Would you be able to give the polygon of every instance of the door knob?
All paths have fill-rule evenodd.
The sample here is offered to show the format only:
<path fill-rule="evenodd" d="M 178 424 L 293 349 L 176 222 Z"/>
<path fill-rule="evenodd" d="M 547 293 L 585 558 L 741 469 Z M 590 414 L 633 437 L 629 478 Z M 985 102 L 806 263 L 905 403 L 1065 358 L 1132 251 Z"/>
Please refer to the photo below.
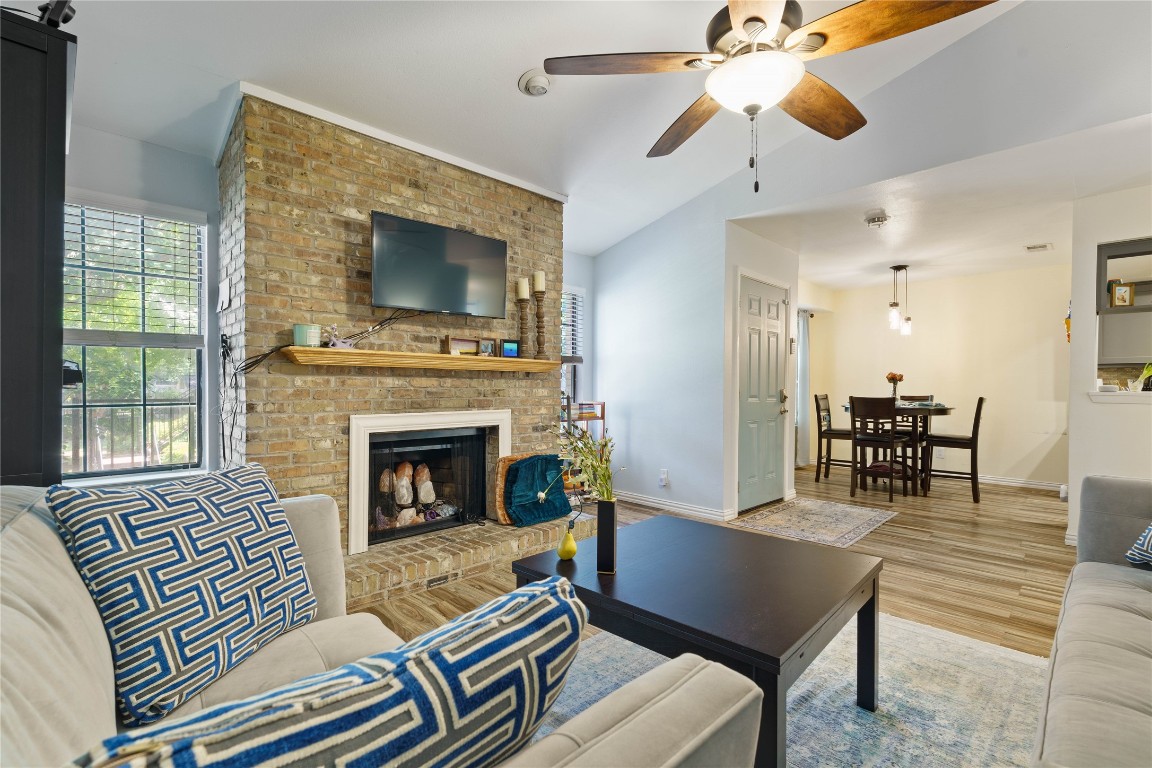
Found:
<path fill-rule="evenodd" d="M 780 409 L 780 414 L 784 414 L 788 413 L 788 409 L 787 408 L 782 406 Z"/>

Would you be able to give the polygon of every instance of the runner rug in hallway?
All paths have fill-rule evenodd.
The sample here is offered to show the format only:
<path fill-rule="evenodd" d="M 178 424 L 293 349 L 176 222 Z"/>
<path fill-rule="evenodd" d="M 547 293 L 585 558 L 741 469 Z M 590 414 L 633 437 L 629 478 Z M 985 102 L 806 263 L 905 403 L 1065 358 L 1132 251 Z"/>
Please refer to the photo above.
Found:
<path fill-rule="evenodd" d="M 1047 660 L 881 613 L 878 709 L 872 713 L 855 706 L 856 632 L 853 618 L 788 691 L 787 758 L 790 768 L 826 766 L 1028 766 L 1043 693 Z M 567 683 L 537 735 L 538 739 L 631 680 L 662 663 L 666 658 L 604 631 L 583 641 L 568 675 Z"/>
<path fill-rule="evenodd" d="M 797 498 L 792 500 L 773 504 L 744 514 L 728 524 L 784 537 L 840 547 L 850 546 L 879 526 L 896 515 L 896 511 L 857 506 L 817 499 Z"/>

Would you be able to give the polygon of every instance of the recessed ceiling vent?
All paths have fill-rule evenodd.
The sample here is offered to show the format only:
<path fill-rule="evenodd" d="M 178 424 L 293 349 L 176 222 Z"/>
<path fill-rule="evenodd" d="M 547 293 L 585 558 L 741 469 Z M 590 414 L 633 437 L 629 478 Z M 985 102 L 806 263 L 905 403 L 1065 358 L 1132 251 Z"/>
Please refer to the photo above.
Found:
<path fill-rule="evenodd" d="M 1039 243 L 1037 244 L 1032 244 L 1024 246 L 1025 251 L 1030 254 L 1034 253 L 1045 252 L 1054 250 L 1053 243 Z"/>

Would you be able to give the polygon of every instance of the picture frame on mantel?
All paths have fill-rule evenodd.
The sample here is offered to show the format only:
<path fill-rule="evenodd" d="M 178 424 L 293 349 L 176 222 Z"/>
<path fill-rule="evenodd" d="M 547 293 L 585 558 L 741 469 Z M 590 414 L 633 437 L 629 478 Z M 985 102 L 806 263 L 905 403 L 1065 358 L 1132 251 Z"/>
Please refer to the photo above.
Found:
<path fill-rule="evenodd" d="M 518 340 L 510 339 L 504 339 L 501 341 L 500 352 L 500 356 L 507 358 L 520 358 L 520 345 Z"/>
<path fill-rule="evenodd" d="M 493 357 L 497 356 L 497 339 L 480 338 L 478 344 L 478 355 L 484 357 Z"/>
<path fill-rule="evenodd" d="M 1131 283 L 1121 283 L 1112 285 L 1111 290 L 1111 307 L 1124 307 L 1133 306 L 1135 295 L 1135 286 Z"/>
<path fill-rule="evenodd" d="M 454 355 L 465 355 L 478 356 L 479 352 L 480 342 L 476 339 L 460 338 L 448 336 L 444 341 L 444 353 Z"/>

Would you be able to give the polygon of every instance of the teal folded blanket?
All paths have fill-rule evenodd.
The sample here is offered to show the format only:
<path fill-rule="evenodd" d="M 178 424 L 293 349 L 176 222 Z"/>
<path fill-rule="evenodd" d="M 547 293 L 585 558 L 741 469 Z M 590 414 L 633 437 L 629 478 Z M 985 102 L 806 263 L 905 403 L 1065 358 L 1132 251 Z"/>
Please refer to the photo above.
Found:
<path fill-rule="evenodd" d="M 562 471 L 562 466 L 556 453 L 533 456 L 511 463 L 505 476 L 505 508 L 515 527 L 522 527 L 567 516 L 571 511 L 571 507 L 564 493 L 563 480 L 557 479 Z M 546 496 L 543 502 L 539 500 L 538 493 L 546 490 Z"/>

